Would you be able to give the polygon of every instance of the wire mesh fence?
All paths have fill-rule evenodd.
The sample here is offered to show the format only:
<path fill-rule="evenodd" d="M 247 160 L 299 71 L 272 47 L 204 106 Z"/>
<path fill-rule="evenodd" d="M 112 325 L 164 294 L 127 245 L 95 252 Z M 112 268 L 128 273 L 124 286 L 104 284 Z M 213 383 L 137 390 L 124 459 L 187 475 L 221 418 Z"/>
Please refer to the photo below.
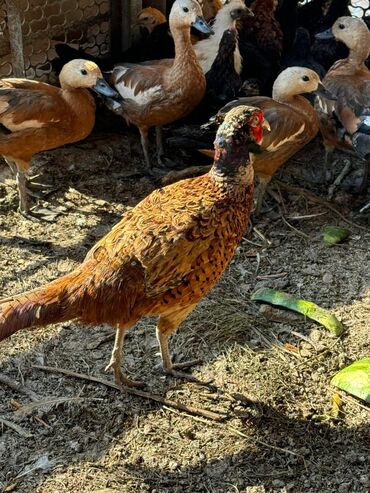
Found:
<path fill-rule="evenodd" d="M 0 57 L 0 78 L 12 75 L 24 75 L 28 78 L 35 78 L 41 80 L 47 80 L 51 70 L 51 60 L 56 56 L 54 46 L 58 42 L 76 43 L 93 55 L 104 55 L 110 51 L 111 15 L 110 17 L 111 0 L 7 0 L 0 5 Z"/>
<path fill-rule="evenodd" d="M 114 9 L 121 0 L 2 0 L 0 4 L 0 77 L 21 76 L 43 80 L 49 80 L 51 72 L 51 61 L 56 55 L 54 47 L 56 43 L 61 42 L 77 44 L 84 50 L 93 55 L 103 56 L 111 51 L 112 26 L 112 20 L 125 23 L 124 32 L 130 28 L 130 22 L 124 17 L 118 20 Z M 361 17 L 365 15 L 370 15 L 370 0 L 351 0 L 350 7 L 352 14 Z M 128 5 L 135 0 L 124 0 L 123 3 Z M 311 0 L 302 0 L 303 4 Z"/>

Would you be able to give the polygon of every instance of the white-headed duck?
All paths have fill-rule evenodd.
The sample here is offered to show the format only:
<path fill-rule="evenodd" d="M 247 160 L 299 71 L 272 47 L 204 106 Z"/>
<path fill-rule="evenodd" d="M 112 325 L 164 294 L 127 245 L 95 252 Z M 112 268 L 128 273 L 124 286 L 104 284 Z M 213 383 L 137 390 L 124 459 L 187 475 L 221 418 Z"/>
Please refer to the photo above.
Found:
<path fill-rule="evenodd" d="M 146 62 L 139 64 L 124 64 L 116 66 L 113 70 L 110 81 L 124 99 L 120 104 L 113 100 L 108 100 L 107 104 L 110 108 L 124 117 L 128 123 L 132 123 L 139 129 L 141 136 L 141 141 L 147 168 L 151 168 L 148 149 L 148 131 L 150 127 L 156 126 L 158 160 L 160 160 L 163 150 L 161 131 L 161 125 L 170 123 L 187 115 L 199 104 L 205 94 L 206 84 L 205 77 L 195 55 L 190 38 L 190 31 L 191 25 L 204 33 L 213 32 L 203 19 L 199 3 L 195 0 L 176 0 L 172 7 L 169 18 L 170 29 L 175 43 L 175 58 Z"/>
<path fill-rule="evenodd" d="M 336 100 L 328 100 L 323 96 L 319 97 L 316 103 L 320 124 L 320 128 L 324 141 L 326 152 L 326 167 L 334 148 L 351 149 L 355 151 L 357 155 L 364 159 L 364 167 L 363 178 L 359 190 L 363 191 L 366 187 L 368 181 L 370 152 L 370 71 L 365 64 L 367 58 L 370 52 L 370 33 L 365 22 L 359 18 L 345 16 L 337 19 L 332 28 L 316 35 L 320 39 L 329 39 L 333 37 L 338 41 L 343 42 L 349 49 L 349 56 L 334 63 L 327 73 L 323 81 L 328 90 L 335 96 Z"/>
<path fill-rule="evenodd" d="M 19 194 L 19 211 L 25 215 L 30 213 L 27 197 L 27 175 L 33 155 L 41 151 L 47 150 L 84 139 L 92 130 L 95 120 L 95 101 L 88 89 L 92 89 L 98 93 L 108 96 L 113 96 L 117 93 L 106 83 L 99 68 L 94 62 L 78 59 L 66 64 L 60 74 L 60 88 L 42 82 L 18 78 L 0 79 L 0 124 L 8 131 L 0 134 L 0 153 L 15 173 Z"/>
<path fill-rule="evenodd" d="M 310 69 L 303 67 L 289 67 L 279 74 L 273 85 L 273 93 L 272 98 L 264 96 L 256 96 L 239 98 L 225 105 L 216 116 L 215 121 L 219 122 L 230 109 L 242 104 L 259 107 L 263 112 L 270 126 L 270 131 L 265 134 L 264 139 L 257 153 L 253 154 L 251 160 L 256 175 L 259 179 L 259 186 L 256 192 L 257 202 L 255 211 L 257 215 L 260 211 L 263 197 L 267 186 L 275 173 L 285 162 L 314 138 L 319 130 L 318 118 L 314 108 L 302 94 L 313 92 L 327 94 L 326 90 L 321 83 L 318 74 Z M 201 149 L 202 154 L 212 157 L 214 152 L 210 150 L 210 146 L 214 139 L 214 132 L 213 125 L 204 125 L 199 130 L 197 135 L 191 127 L 188 131 L 189 139 L 186 143 L 186 128 L 178 133 L 180 137 L 178 142 L 179 146 Z M 176 139 L 172 138 L 172 143 L 176 146 Z"/>

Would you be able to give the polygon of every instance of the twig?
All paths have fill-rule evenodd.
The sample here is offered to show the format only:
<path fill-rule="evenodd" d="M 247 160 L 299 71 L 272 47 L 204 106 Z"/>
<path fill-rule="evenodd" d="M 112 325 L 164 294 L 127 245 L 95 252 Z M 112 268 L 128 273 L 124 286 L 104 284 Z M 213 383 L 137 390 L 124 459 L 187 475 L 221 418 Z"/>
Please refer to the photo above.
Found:
<path fill-rule="evenodd" d="M 36 393 L 29 389 L 25 386 L 11 379 L 5 375 L 1 374 L 0 375 L 0 383 L 2 383 L 15 390 L 26 395 L 33 401 L 38 401 L 41 399 L 40 398 Z"/>
<path fill-rule="evenodd" d="M 51 397 L 53 398 L 48 398 L 37 401 L 30 404 L 21 406 L 17 411 L 18 414 L 21 414 L 26 416 L 32 413 L 39 408 L 52 408 L 53 406 L 57 406 L 61 404 L 72 402 L 80 403 L 86 401 L 100 401 L 104 399 L 98 398 L 74 397 Z"/>
<path fill-rule="evenodd" d="M 0 418 L 0 423 L 7 427 L 12 429 L 16 431 L 19 435 L 25 438 L 31 438 L 33 435 L 18 425 L 7 420 L 1 417 Z"/>
<path fill-rule="evenodd" d="M 305 197 L 310 201 L 314 203 L 318 203 L 324 206 L 339 216 L 344 221 L 352 226 L 357 228 L 368 232 L 369 229 L 365 227 L 353 222 L 345 217 L 338 209 L 331 204 L 312 193 L 304 189 L 303 189 L 289 185 L 286 183 L 279 180 L 274 180 L 277 184 L 288 191 L 292 192 Z"/>
<path fill-rule="evenodd" d="M 370 413 L 370 407 L 368 407 L 359 402 L 354 398 L 348 395 L 341 393 L 341 399 L 347 402 L 351 403 L 360 407 Z"/>
<path fill-rule="evenodd" d="M 314 214 L 310 214 L 298 216 L 288 216 L 289 219 L 296 220 L 308 219 L 313 218 L 327 214 L 327 211 L 323 211 L 325 212 L 322 212 Z"/>
<path fill-rule="evenodd" d="M 306 234 L 296 228 L 288 222 L 282 213 L 280 213 L 280 216 L 285 224 L 291 229 L 297 233 L 297 235 L 302 237 L 308 240 L 311 238 Z"/>
<path fill-rule="evenodd" d="M 335 189 L 339 186 L 342 181 L 349 172 L 351 169 L 351 164 L 350 160 L 345 159 L 345 165 L 340 173 L 336 178 L 334 182 L 329 186 L 328 193 L 328 197 L 327 195 L 328 200 L 331 200 L 334 194 Z"/>
<path fill-rule="evenodd" d="M 17 411 L 22 409 L 22 405 L 17 401 L 15 399 L 11 399 L 10 403 Z M 48 428 L 51 428 L 51 426 L 43 420 L 37 416 L 33 416 L 34 419 L 40 424 Z"/>
<path fill-rule="evenodd" d="M 261 238 L 267 245 L 271 246 L 272 242 L 265 237 L 261 231 L 258 230 L 256 226 L 253 226 L 253 230 L 259 238 Z"/>
<path fill-rule="evenodd" d="M 257 276 L 256 279 L 263 280 L 281 278 L 279 277 L 284 277 L 289 273 L 285 272 L 281 272 L 283 273 L 270 274 L 262 275 Z"/>
<path fill-rule="evenodd" d="M 167 399 L 155 394 L 148 393 L 137 389 L 124 386 L 121 387 L 114 383 L 100 378 L 78 373 L 65 369 L 38 365 L 34 365 L 33 368 L 39 369 L 44 371 L 56 373 L 61 373 L 68 376 L 98 383 L 117 390 L 125 391 L 129 394 L 145 398 L 146 399 L 152 400 L 176 409 L 207 418 L 216 421 L 220 421 L 227 417 L 207 410 L 200 409 Z"/>

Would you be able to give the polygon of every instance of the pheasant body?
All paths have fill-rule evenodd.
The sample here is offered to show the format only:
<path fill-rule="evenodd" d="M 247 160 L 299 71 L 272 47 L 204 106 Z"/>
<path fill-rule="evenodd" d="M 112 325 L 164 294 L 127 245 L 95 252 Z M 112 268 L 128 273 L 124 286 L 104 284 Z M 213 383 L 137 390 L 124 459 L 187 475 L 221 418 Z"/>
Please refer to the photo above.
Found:
<path fill-rule="evenodd" d="M 181 181 L 153 192 L 125 215 L 115 227 L 89 251 L 83 263 L 73 272 L 33 291 L 0 301 L 0 340 L 23 328 L 76 319 L 89 324 L 109 323 L 117 328 L 117 336 L 110 366 L 114 369 L 118 381 L 129 385 L 133 383 L 121 374 L 119 366 L 124 333 L 143 316 L 154 315 L 160 316 L 157 329 L 165 369 L 172 369 L 167 346 L 167 338 L 195 307 L 202 297 L 215 285 L 230 262 L 237 246 L 247 227 L 253 195 L 253 169 L 246 157 L 251 136 L 242 136 L 247 141 L 234 150 L 232 126 L 225 128 L 223 134 L 217 136 L 215 165 L 207 175 Z M 261 111 L 253 108 L 256 115 L 254 122 L 258 126 L 263 119 Z M 244 105 L 242 115 L 249 114 L 252 110 Z M 239 107 L 230 112 L 238 114 Z"/>

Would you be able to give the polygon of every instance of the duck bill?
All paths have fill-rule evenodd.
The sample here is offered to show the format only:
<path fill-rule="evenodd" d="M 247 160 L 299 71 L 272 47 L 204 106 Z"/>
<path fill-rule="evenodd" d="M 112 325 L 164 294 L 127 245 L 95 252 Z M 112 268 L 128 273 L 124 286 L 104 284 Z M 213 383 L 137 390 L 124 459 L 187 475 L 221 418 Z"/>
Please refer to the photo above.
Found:
<path fill-rule="evenodd" d="M 118 94 L 103 78 L 99 78 L 96 83 L 91 89 L 95 92 L 99 94 L 104 96 L 111 97 L 118 96 Z"/>
<path fill-rule="evenodd" d="M 328 90 L 327 90 L 323 84 L 319 83 L 317 88 L 316 91 L 313 92 L 317 95 L 318 95 L 322 96 L 329 100 L 333 100 L 333 101 L 337 100 L 337 97 L 334 95 Z"/>
<path fill-rule="evenodd" d="M 332 32 L 332 30 L 331 28 L 326 30 L 315 34 L 315 38 L 321 40 L 327 40 L 334 39 L 334 36 Z"/>
<path fill-rule="evenodd" d="M 202 16 L 197 16 L 195 22 L 191 23 L 193 24 L 191 25 L 199 31 L 205 34 L 214 34 L 214 32 L 211 27 L 210 27 Z"/>

